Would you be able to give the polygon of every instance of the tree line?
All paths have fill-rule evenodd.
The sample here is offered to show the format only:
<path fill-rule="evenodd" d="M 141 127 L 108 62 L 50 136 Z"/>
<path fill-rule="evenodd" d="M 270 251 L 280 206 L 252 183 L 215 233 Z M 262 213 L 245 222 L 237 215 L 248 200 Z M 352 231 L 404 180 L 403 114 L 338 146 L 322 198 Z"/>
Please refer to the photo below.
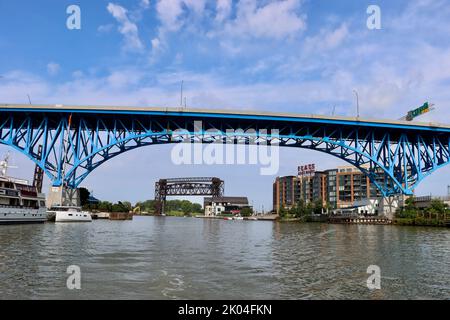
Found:
<path fill-rule="evenodd" d="M 279 213 L 280 217 L 290 217 L 301 218 L 315 214 L 322 214 L 329 211 L 330 208 L 329 204 L 324 205 L 322 199 L 317 199 L 312 202 L 305 202 L 303 199 L 299 199 L 294 206 L 289 209 L 285 208 L 281 205 Z"/>
<path fill-rule="evenodd" d="M 403 225 L 438 226 L 442 226 L 442 227 L 446 225 L 446 221 L 450 216 L 450 210 L 447 205 L 442 201 L 438 199 L 432 199 L 429 205 L 425 208 L 420 208 L 416 205 L 415 198 L 411 197 L 405 201 L 405 206 L 396 211 L 394 222 L 397 224 Z"/>
<path fill-rule="evenodd" d="M 141 212 L 155 213 L 156 200 L 139 201 L 134 206 L 128 201 L 119 201 L 115 203 L 107 201 L 100 201 L 97 203 L 89 203 L 90 192 L 85 188 L 79 188 L 81 206 L 86 210 L 109 212 L 127 212 L 131 211 L 135 208 L 139 207 Z M 167 213 L 180 213 L 185 214 L 202 213 L 203 211 L 202 206 L 197 203 L 193 203 L 187 200 L 166 200 L 165 211 Z"/>
<path fill-rule="evenodd" d="M 446 214 L 450 214 L 450 210 L 448 207 L 448 205 L 439 199 L 432 199 L 429 206 L 425 208 L 420 208 L 416 205 L 416 201 L 415 197 L 411 197 L 405 200 L 405 206 L 397 211 L 396 217 L 401 218 L 415 218 L 419 216 L 434 218 L 438 219 L 442 216 Z"/>
<path fill-rule="evenodd" d="M 188 200 L 167 200 L 165 204 L 165 213 L 175 212 L 179 212 L 184 214 L 201 213 L 203 212 L 202 206 L 197 203 L 193 203 Z M 152 213 L 155 211 L 157 200 L 145 200 L 147 201 L 137 202 L 135 207 L 140 207 L 140 212 L 147 212 Z"/>

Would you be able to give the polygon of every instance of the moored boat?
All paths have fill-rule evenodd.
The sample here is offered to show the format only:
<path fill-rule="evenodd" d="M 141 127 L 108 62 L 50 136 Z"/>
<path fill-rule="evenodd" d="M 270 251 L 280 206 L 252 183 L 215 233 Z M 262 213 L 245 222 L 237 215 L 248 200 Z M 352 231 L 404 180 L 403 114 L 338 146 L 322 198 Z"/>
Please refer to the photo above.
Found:
<path fill-rule="evenodd" d="M 7 174 L 9 154 L 0 163 L 0 224 L 38 223 L 42 223 L 47 221 L 45 195 L 38 192 L 36 187 L 29 184 L 27 180 L 10 177 Z"/>
<path fill-rule="evenodd" d="M 90 213 L 81 209 L 81 207 L 71 206 L 54 206 L 46 212 L 51 218 L 54 217 L 54 222 L 92 222 L 92 217 Z"/>

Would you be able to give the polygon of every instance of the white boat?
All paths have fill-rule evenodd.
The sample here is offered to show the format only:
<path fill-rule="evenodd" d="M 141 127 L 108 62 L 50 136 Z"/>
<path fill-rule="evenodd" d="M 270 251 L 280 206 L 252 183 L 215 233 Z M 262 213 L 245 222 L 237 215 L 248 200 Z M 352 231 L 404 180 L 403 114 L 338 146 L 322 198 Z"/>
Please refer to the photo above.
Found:
<path fill-rule="evenodd" d="M 0 224 L 38 223 L 42 223 L 47 221 L 45 195 L 38 192 L 36 187 L 29 184 L 27 180 L 19 179 L 7 176 L 7 174 L 8 164 L 9 153 L 2 162 L 0 160 Z"/>
<path fill-rule="evenodd" d="M 47 212 L 49 219 L 53 220 L 53 218 L 55 222 L 92 222 L 92 217 L 90 213 L 86 211 L 82 211 L 81 207 L 72 204 L 68 205 L 65 205 L 63 189 L 67 187 L 66 182 L 63 180 L 59 204 L 50 206 L 51 207 Z M 64 144 L 63 146 L 64 150 L 64 154 L 66 154 L 66 148 L 68 148 L 68 135 L 70 128 L 71 117 L 69 117 L 69 121 L 68 126 L 67 135 L 64 139 Z M 65 170 L 67 162 L 67 154 L 64 159 L 62 170 L 62 176 L 65 177 Z"/>
<path fill-rule="evenodd" d="M 92 222 L 92 217 L 90 213 L 86 211 L 82 211 L 81 207 L 71 206 L 55 206 L 50 209 L 47 212 L 49 219 L 53 219 L 57 222 Z"/>
<path fill-rule="evenodd" d="M 232 218 L 234 219 L 232 220 L 244 220 L 244 217 L 236 216 Z"/>

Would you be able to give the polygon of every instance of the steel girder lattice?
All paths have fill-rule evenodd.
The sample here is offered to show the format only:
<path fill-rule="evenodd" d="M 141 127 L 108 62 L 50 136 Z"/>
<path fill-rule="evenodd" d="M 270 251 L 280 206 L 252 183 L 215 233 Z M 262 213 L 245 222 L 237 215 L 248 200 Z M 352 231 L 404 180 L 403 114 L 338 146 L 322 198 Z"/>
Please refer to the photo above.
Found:
<path fill-rule="evenodd" d="M 222 197 L 224 193 L 224 181 L 216 177 L 192 177 L 188 178 L 183 178 L 161 179 L 155 183 L 155 201 L 156 199 L 155 208 L 156 214 L 163 214 L 167 195 L 168 196 L 192 196 L 209 195 L 213 197 Z"/>
<path fill-rule="evenodd" d="M 224 182 L 220 178 L 212 177 L 193 177 L 189 178 L 183 178 L 161 179 L 155 183 L 155 199 L 160 201 L 165 200 L 167 196 L 187 196 L 206 195 L 210 195 L 213 197 L 219 197 L 223 196 L 224 190 Z"/>
<path fill-rule="evenodd" d="M 400 193 L 411 194 L 422 180 L 436 170 L 450 162 L 449 131 L 430 128 L 407 127 L 393 124 L 379 125 L 362 121 L 354 122 L 334 120 L 301 119 L 301 120 L 264 116 L 220 115 L 204 113 L 191 114 L 182 112 L 146 114 L 138 114 L 114 112 L 104 113 L 99 112 L 63 111 L 53 112 L 32 110 L 28 112 L 8 111 L 0 111 L 0 143 L 10 146 L 23 153 L 41 167 L 55 186 L 65 184 L 73 188 L 78 187 L 87 175 L 106 161 L 122 153 L 142 146 L 184 142 L 255 144 L 312 149 L 329 154 L 344 160 L 360 169 L 387 196 Z M 37 151 L 42 144 L 42 155 Z"/>

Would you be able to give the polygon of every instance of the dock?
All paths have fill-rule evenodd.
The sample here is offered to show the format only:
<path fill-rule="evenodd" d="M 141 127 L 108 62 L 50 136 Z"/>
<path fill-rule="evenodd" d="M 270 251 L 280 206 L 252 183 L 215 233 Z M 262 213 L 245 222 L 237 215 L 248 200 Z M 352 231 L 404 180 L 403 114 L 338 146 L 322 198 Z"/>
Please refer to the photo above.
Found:
<path fill-rule="evenodd" d="M 109 219 L 112 220 L 132 220 L 133 218 L 133 214 L 132 212 L 126 213 L 128 212 L 111 212 L 109 215 Z"/>
<path fill-rule="evenodd" d="M 384 217 L 345 217 L 339 216 L 341 217 L 330 217 L 328 220 L 329 223 L 336 224 L 368 224 L 383 225 L 387 225 L 392 224 L 392 220 L 389 219 Z"/>

